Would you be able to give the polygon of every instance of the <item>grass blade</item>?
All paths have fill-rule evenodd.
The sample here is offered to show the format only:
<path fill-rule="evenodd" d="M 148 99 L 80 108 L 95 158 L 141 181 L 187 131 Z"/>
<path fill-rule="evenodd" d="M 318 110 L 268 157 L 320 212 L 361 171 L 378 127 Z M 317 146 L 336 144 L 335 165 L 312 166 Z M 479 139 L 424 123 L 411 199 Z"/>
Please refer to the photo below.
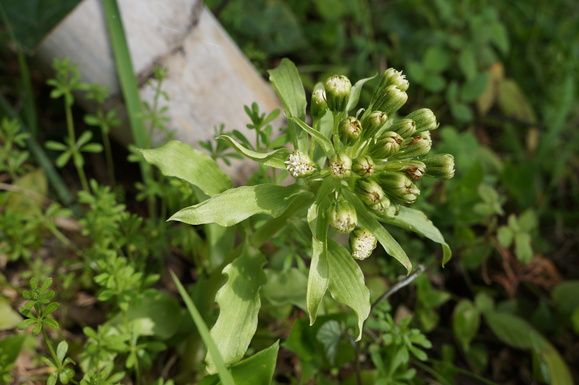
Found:
<path fill-rule="evenodd" d="M 216 345 L 209 332 L 209 330 L 202 317 L 189 295 L 179 280 L 173 272 L 171 272 L 172 277 L 177 287 L 180 294 L 183 299 L 205 345 L 209 353 L 212 357 L 213 361 L 222 384 L 225 385 L 236 385 L 231 374 L 225 365 L 222 357 Z"/>
<path fill-rule="evenodd" d="M 131 58 L 118 5 L 116 0 L 104 0 L 103 2 L 111 46 L 113 51 L 115 63 L 121 88 L 123 94 L 135 144 L 140 148 L 149 148 L 145 126 L 142 118 L 141 105 L 141 100 L 138 91 L 138 83 L 134 72 Z"/>

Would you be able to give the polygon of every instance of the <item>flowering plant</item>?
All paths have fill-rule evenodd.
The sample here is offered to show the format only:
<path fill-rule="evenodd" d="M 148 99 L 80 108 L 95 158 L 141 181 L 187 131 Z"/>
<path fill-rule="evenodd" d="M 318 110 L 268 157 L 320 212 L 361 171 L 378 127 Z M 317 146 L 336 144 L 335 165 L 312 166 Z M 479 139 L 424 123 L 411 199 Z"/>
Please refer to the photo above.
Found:
<path fill-rule="evenodd" d="M 362 327 L 370 312 L 370 300 L 363 274 L 355 260 L 367 259 L 378 244 L 411 272 L 412 264 L 402 247 L 384 227 L 383 223 L 409 229 L 443 245 L 443 264 L 451 257 L 450 250 L 439 231 L 423 213 L 406 206 L 415 202 L 420 193 L 416 183 L 422 176 L 449 179 L 454 175 L 454 158 L 448 154 L 428 156 L 432 143 L 430 132 L 439 126 L 432 110 L 423 108 L 397 120 L 396 113 L 407 101 L 408 82 L 400 72 L 390 68 L 382 74 L 367 108 L 358 109 L 354 117 L 349 114 L 357 105 L 363 85 L 372 78 L 363 79 L 352 85 L 347 77 L 339 75 L 330 77 L 325 83 L 316 86 L 310 102 L 311 126 L 306 121 L 306 96 L 296 67 L 288 60 L 283 60 L 278 68 L 270 71 L 270 79 L 282 102 L 288 122 L 287 135 L 293 151 L 284 146 L 267 152 L 257 151 L 227 135 L 218 136 L 245 157 L 288 174 L 295 180 L 290 184 L 267 183 L 231 188 L 232 182 L 210 157 L 176 140 L 158 149 L 141 151 L 147 160 L 160 168 L 163 173 L 181 178 L 198 187 L 205 199 L 174 214 L 170 219 L 194 225 L 213 223 L 227 227 L 242 223 L 245 239 L 223 271 L 229 279 L 216 295 L 221 311 L 212 332 L 227 363 L 235 362 L 242 357 L 255 331 L 260 303 L 259 290 L 268 280 L 261 267 L 268 261 L 259 249 L 266 242 L 287 229 L 289 223 L 300 221 L 311 240 L 311 249 L 305 301 L 310 323 L 314 322 L 325 294 L 329 291 L 334 299 L 357 312 L 359 340 L 362 334 Z M 334 240 L 336 233 L 349 233 L 349 245 L 344 245 Z M 233 307 L 236 312 L 249 312 L 242 320 L 230 312 Z M 236 336 L 234 348 L 230 337 Z"/>

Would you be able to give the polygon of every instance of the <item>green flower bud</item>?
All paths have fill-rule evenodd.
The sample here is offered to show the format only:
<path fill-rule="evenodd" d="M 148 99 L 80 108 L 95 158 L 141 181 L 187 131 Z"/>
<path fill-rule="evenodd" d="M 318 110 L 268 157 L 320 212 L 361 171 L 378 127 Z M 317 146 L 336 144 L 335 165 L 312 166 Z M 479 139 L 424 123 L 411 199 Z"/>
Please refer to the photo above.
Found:
<path fill-rule="evenodd" d="M 422 108 L 415 111 L 406 116 L 405 119 L 413 119 L 416 123 L 416 132 L 429 131 L 437 129 L 439 125 L 435 116 L 431 109 L 426 108 Z"/>
<path fill-rule="evenodd" d="M 355 186 L 355 191 L 364 203 L 369 206 L 373 206 L 381 201 L 385 198 L 385 193 L 381 186 L 375 181 L 371 179 L 357 179 Z"/>
<path fill-rule="evenodd" d="M 334 177 L 338 179 L 342 179 L 347 178 L 351 176 L 352 164 L 351 158 L 344 154 L 336 154 L 331 157 L 330 161 L 329 166 L 331 173 Z"/>
<path fill-rule="evenodd" d="M 400 149 L 400 145 L 403 141 L 403 138 L 398 134 L 392 131 L 387 131 L 382 133 L 375 143 L 370 146 L 369 150 L 372 157 L 378 159 L 385 159 L 390 157 L 397 153 Z"/>
<path fill-rule="evenodd" d="M 328 110 L 328 106 L 326 100 L 326 96 L 325 91 L 323 87 L 318 87 L 313 91 L 312 95 L 310 107 L 310 111 L 311 115 L 314 120 L 321 119 L 325 115 Z"/>
<path fill-rule="evenodd" d="M 452 178 L 455 172 L 455 168 L 454 157 L 450 154 L 439 154 L 423 159 L 423 161 L 426 166 L 426 175 L 429 176 L 447 180 Z"/>
<path fill-rule="evenodd" d="M 336 230 L 340 232 L 346 233 L 350 233 L 357 225 L 357 216 L 356 212 L 354 208 L 348 201 L 344 200 L 340 200 L 335 202 L 330 210 L 329 217 L 329 222 L 332 227 Z"/>
<path fill-rule="evenodd" d="M 397 111 L 407 102 L 408 96 L 406 92 L 400 89 L 394 85 L 389 85 L 377 96 L 375 101 L 371 105 L 374 110 L 379 110 L 385 113 L 390 116 Z"/>
<path fill-rule="evenodd" d="M 325 87 L 326 97 L 328 108 L 332 111 L 342 112 L 346 110 L 347 105 L 352 87 L 350 80 L 346 76 L 340 75 L 333 75 L 326 80 Z"/>
<path fill-rule="evenodd" d="M 373 111 L 362 120 L 362 125 L 364 127 L 363 136 L 365 139 L 373 137 L 386 123 L 388 119 L 388 115 L 380 111 Z"/>
<path fill-rule="evenodd" d="M 395 154 L 394 158 L 399 159 L 407 159 L 417 157 L 425 154 L 429 152 L 432 146 L 432 142 L 430 134 L 427 130 L 419 134 L 414 136 L 407 139 L 401 144 L 401 148 L 399 152 Z"/>
<path fill-rule="evenodd" d="M 344 144 L 351 144 L 355 142 L 360 136 L 362 132 L 362 126 L 359 120 L 351 116 L 341 121 L 338 127 L 339 131 L 340 139 Z"/>
<path fill-rule="evenodd" d="M 377 238 L 368 230 L 360 227 L 356 229 L 351 233 L 349 241 L 352 255 L 355 259 L 364 260 L 370 256 L 377 245 Z"/>
<path fill-rule="evenodd" d="M 405 174 L 397 172 L 382 172 L 380 176 L 379 182 L 383 189 L 390 198 L 398 203 L 411 204 L 415 202 L 419 194 L 420 196 L 420 191 Z"/>
<path fill-rule="evenodd" d="M 314 162 L 310 159 L 308 155 L 304 153 L 299 150 L 293 151 L 293 153 L 289 155 L 288 160 L 284 163 L 286 164 L 286 168 L 291 175 L 296 178 L 300 178 L 308 176 L 312 174 L 316 171 L 316 166 Z"/>
<path fill-rule="evenodd" d="M 422 161 L 414 160 L 406 160 L 402 161 L 390 161 L 380 167 L 380 171 L 384 171 L 401 172 L 405 173 L 409 178 L 415 181 L 421 178 L 426 172 L 426 165 Z"/>
<path fill-rule="evenodd" d="M 404 138 L 408 138 L 414 134 L 416 130 L 416 124 L 414 120 L 410 119 L 400 119 L 387 129 L 397 133 Z"/>
<path fill-rule="evenodd" d="M 372 211 L 379 215 L 393 216 L 397 214 L 398 210 L 397 206 L 396 205 L 391 203 L 390 199 L 386 196 L 384 196 L 380 201 L 373 205 L 368 207 L 372 210 Z"/>
<path fill-rule="evenodd" d="M 355 158 L 352 164 L 352 171 L 364 178 L 371 176 L 374 172 L 375 164 L 371 157 L 367 156 Z"/>
<path fill-rule="evenodd" d="M 409 83 L 402 71 L 395 70 L 394 68 L 387 68 L 381 77 L 380 82 L 378 87 L 383 89 L 388 86 L 393 85 L 397 87 L 402 91 L 406 91 L 409 87 Z"/>

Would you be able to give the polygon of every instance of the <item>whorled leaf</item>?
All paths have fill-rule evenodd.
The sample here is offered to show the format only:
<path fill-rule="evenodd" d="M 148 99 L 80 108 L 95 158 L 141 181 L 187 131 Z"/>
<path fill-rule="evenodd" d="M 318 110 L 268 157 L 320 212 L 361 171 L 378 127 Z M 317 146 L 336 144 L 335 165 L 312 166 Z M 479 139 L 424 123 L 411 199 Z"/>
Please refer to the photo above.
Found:
<path fill-rule="evenodd" d="M 229 278 L 224 286 L 219 289 L 216 296 L 216 300 L 220 308 L 219 316 L 210 333 L 217 346 L 226 365 L 231 365 L 242 359 L 256 331 L 258 319 L 257 317 L 261 304 L 259 292 L 261 287 L 266 283 L 266 276 L 262 268 L 266 261 L 265 257 L 257 250 L 246 246 L 240 256 L 224 268 L 223 273 Z M 208 373 L 216 373 L 216 367 L 211 355 L 206 358 Z"/>
<path fill-rule="evenodd" d="M 369 290 L 365 284 L 364 276 L 359 266 L 345 248 L 335 241 L 330 240 L 328 246 L 329 278 L 329 290 L 333 298 L 337 301 L 348 306 L 356 312 L 358 319 L 358 326 L 359 330 L 357 340 L 361 340 L 364 321 L 369 317 L 371 307 Z"/>
<path fill-rule="evenodd" d="M 523 319 L 514 315 L 492 311 L 483 312 L 486 321 L 491 329 L 501 341 L 515 348 L 524 349 L 534 349 L 548 369 L 552 385 L 573 385 L 573 380 L 569 368 L 557 350 L 546 338 Z"/>
<path fill-rule="evenodd" d="M 220 193 L 232 187 L 232 181 L 221 169 L 212 158 L 200 151 L 194 149 L 186 143 L 173 140 L 161 147 L 156 149 L 139 149 L 139 151 L 144 157 L 147 162 L 158 167 L 165 176 L 170 176 L 179 178 L 188 182 L 198 187 L 207 195 L 212 196 Z"/>
<path fill-rule="evenodd" d="M 426 216 L 422 211 L 402 206 L 401 206 L 397 216 L 391 217 L 387 217 L 385 216 L 380 218 L 381 221 L 415 232 L 441 245 L 443 250 L 443 256 L 442 265 L 444 266 L 450 259 L 452 255 L 451 249 L 438 229 Z"/>
<path fill-rule="evenodd" d="M 210 223 L 216 223 L 222 226 L 231 226 L 257 214 L 265 214 L 276 217 L 282 214 L 299 194 L 303 191 L 300 186 L 294 184 L 287 186 L 281 186 L 270 184 L 264 184 L 253 186 L 244 186 L 228 190 L 198 204 L 182 209 L 168 219 L 195 225 Z"/>
<path fill-rule="evenodd" d="M 285 162 L 290 154 L 289 150 L 285 148 L 281 148 L 267 153 L 261 153 L 248 149 L 231 137 L 226 135 L 217 136 L 217 139 L 221 139 L 227 141 L 237 152 L 246 157 L 262 164 L 279 169 L 286 169 Z"/>

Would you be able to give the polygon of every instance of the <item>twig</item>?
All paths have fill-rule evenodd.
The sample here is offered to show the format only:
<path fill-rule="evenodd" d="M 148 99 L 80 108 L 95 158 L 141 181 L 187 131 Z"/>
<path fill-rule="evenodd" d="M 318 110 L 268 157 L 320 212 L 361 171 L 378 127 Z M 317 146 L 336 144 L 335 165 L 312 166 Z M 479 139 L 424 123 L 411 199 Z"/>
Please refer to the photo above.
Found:
<path fill-rule="evenodd" d="M 388 298 L 396 292 L 408 285 L 425 271 L 424 265 L 418 265 L 415 271 L 410 275 L 397 283 L 390 288 L 384 293 L 376 300 L 374 302 L 371 307 L 371 311 L 381 302 Z"/>

